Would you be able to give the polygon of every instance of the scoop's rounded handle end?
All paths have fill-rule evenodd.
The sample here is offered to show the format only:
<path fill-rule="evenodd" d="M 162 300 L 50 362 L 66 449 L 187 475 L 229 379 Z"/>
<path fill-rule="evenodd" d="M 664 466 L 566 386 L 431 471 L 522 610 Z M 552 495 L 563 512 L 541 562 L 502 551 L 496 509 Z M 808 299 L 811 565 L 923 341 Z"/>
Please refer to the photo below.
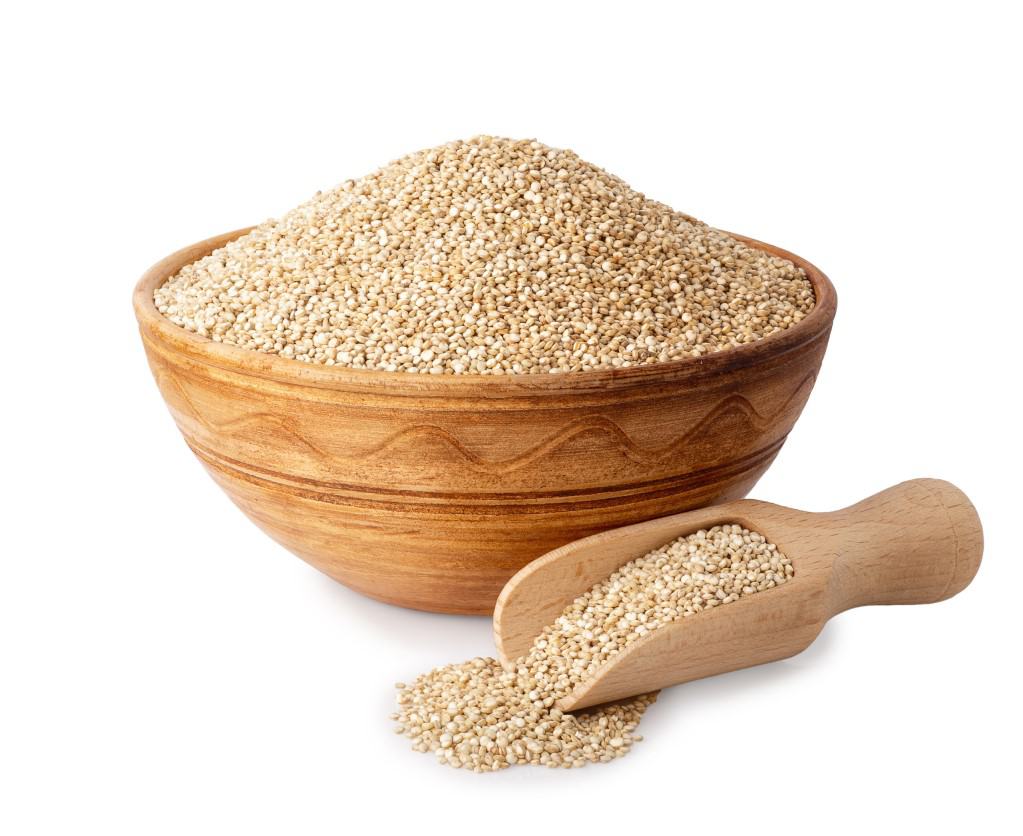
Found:
<path fill-rule="evenodd" d="M 966 494 L 950 483 L 942 480 L 928 479 L 927 484 L 939 497 L 948 515 L 949 527 L 954 540 L 955 554 L 952 573 L 947 587 L 937 601 L 952 597 L 967 587 L 978 572 L 983 552 L 983 531 L 980 519 L 975 507 Z"/>
<path fill-rule="evenodd" d="M 845 542 L 834 568 L 832 590 L 835 611 L 871 604 L 903 604 L 932 603 L 950 598 L 965 588 L 977 573 L 983 552 L 983 532 L 978 514 L 968 497 L 957 487 L 946 481 L 928 478 L 907 481 L 874 495 L 851 507 L 828 515 L 843 529 Z"/>

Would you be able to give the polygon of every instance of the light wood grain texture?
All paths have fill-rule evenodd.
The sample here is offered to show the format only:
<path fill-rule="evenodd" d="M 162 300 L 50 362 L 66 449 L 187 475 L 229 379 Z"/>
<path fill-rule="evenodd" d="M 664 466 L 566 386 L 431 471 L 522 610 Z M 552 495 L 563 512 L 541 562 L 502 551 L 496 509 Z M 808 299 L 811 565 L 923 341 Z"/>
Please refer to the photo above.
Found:
<path fill-rule="evenodd" d="M 954 486 L 941 480 L 919 479 L 897 485 L 848 508 L 830 513 L 809 513 L 753 500 L 742 500 L 604 532 L 561 547 L 531 563 L 512 578 L 500 594 L 494 617 L 495 639 L 503 662 L 522 656 L 545 625 L 552 623 L 570 602 L 625 563 L 673 539 L 716 524 L 737 523 L 762 534 L 792 560 L 796 575 L 784 584 L 661 627 L 629 646 L 557 704 L 566 711 L 653 691 L 663 687 L 792 656 L 809 646 L 831 616 L 853 607 L 874 604 L 913 604 L 937 602 L 956 594 L 968 585 L 979 567 L 983 548 L 980 520 L 968 498 Z"/>
<path fill-rule="evenodd" d="M 233 501 L 275 540 L 332 577 L 374 598 L 415 608 L 456 613 L 490 613 L 503 584 L 528 561 L 558 545 L 601 530 L 745 495 L 773 460 L 808 398 L 823 357 L 837 303 L 827 277 L 803 260 L 765 244 L 749 243 L 798 262 L 808 272 L 817 293 L 817 307 L 797 326 L 746 347 L 701 358 L 627 369 L 558 375 L 486 376 L 434 376 L 388 373 L 309 364 L 213 342 L 179 328 L 161 316 L 153 304 L 153 290 L 182 267 L 245 232 L 241 229 L 182 249 L 157 264 L 140 279 L 133 304 L 152 372 L 186 442 Z"/>

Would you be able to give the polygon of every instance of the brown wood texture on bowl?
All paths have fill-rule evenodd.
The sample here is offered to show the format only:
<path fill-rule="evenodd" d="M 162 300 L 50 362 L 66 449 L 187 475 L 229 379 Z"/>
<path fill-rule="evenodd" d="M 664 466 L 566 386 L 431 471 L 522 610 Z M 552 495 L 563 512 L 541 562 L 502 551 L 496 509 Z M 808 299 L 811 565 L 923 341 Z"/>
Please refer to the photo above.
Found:
<path fill-rule="evenodd" d="M 792 253 L 738 235 L 748 244 L 797 262 L 814 282 L 816 308 L 796 326 L 747 346 L 703 357 L 616 370 L 520 376 L 416 375 L 314 365 L 214 342 L 174 325 L 155 310 L 153 291 L 182 267 L 247 231 L 242 229 L 188 246 L 157 263 L 138 282 L 132 300 L 151 371 L 185 441 L 236 505 L 272 538 L 331 577 L 372 598 L 413 608 L 450 613 L 489 614 L 505 582 L 529 561 L 561 545 L 599 531 L 745 496 L 775 458 L 808 398 L 821 365 L 836 307 L 836 292 L 824 274 Z"/>

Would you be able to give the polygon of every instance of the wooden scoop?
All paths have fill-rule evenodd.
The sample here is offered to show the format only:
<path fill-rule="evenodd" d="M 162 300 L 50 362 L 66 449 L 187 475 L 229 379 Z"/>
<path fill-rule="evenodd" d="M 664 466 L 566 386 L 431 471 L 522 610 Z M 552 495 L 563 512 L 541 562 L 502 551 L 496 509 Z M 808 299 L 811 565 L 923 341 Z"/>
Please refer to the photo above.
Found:
<path fill-rule="evenodd" d="M 735 523 L 762 534 L 791 559 L 796 574 L 786 583 L 658 628 L 620 652 L 556 704 L 562 711 L 570 711 L 660 689 L 667 686 L 785 658 L 801 652 L 813 641 L 829 618 L 849 608 L 872 604 L 917 604 L 941 601 L 965 589 L 978 570 L 983 548 L 981 523 L 970 500 L 952 484 L 931 478 L 903 482 L 845 509 L 827 513 L 810 513 L 753 500 L 741 500 L 611 530 L 564 545 L 528 564 L 506 584 L 497 602 L 494 617 L 495 642 L 505 664 L 527 653 L 534 638 L 576 598 L 625 563 L 680 536 L 718 524 Z"/>

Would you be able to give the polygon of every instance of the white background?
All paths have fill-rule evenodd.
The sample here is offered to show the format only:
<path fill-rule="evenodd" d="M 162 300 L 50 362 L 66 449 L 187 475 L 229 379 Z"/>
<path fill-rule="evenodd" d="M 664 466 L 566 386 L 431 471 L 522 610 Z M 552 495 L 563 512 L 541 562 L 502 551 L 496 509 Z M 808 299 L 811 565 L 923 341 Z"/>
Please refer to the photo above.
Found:
<path fill-rule="evenodd" d="M 1018 824 L 1020 725 L 1020 313 L 1023 308 L 1019 24 L 1009 4 L 828 4 L 514 3 L 325 4 L 24 4 L 0 23 L 2 78 L 3 533 L 0 584 L 0 830 L 6 834 L 318 833 L 743 832 L 1006 832 Z M 987 551 L 977 581 L 957 598 L 934 606 L 859 609 L 838 617 L 810 650 L 789 661 L 670 689 L 643 721 L 645 740 L 623 761 L 569 772 L 519 768 L 484 776 L 442 768 L 391 733 L 392 684 L 436 665 L 492 652 L 489 620 L 418 614 L 364 600 L 314 571 L 263 536 L 220 493 L 179 438 L 145 365 L 128 300 L 135 280 L 153 262 L 183 245 L 281 213 L 313 194 L 412 150 L 483 132 L 566 145 L 654 197 L 719 226 L 788 247 L 826 270 L 839 290 L 839 312 L 822 376 L 798 426 L 754 496 L 815 511 L 839 507 L 905 478 L 929 475 L 953 480 L 974 499 L 986 527 Z"/>

